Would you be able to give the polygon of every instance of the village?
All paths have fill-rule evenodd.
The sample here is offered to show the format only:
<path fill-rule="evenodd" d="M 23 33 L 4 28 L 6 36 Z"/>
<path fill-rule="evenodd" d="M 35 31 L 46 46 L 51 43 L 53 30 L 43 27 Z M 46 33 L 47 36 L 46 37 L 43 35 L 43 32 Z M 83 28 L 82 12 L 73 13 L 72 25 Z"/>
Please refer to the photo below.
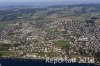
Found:
<path fill-rule="evenodd" d="M 6 25 L 2 26 L 0 26 L 0 57 L 3 58 L 15 58 L 34 59 L 41 59 L 46 60 L 47 58 L 54 59 L 62 60 L 61 59 L 66 60 L 65 58 L 72 60 L 74 59 L 77 62 L 82 63 L 80 62 L 87 63 L 100 63 L 100 18 L 99 18 L 100 16 L 88 17 L 86 12 L 86 14 L 85 15 L 84 11 L 85 8 L 75 7 L 76 8 L 72 8 L 66 9 L 68 8 L 57 9 L 53 8 L 45 9 L 36 9 L 37 11 L 36 13 L 34 9 L 25 9 L 21 10 L 21 9 L 9 11 L 7 11 L 9 12 L 2 15 L 0 15 L 2 17 L 0 20 L 4 22 L 1 22 L 0 24 L 4 25 L 1 23 L 7 23 Z M 86 18 L 87 16 L 88 18 L 86 19 L 84 18 L 84 14 Z M 68 12 L 66 17 L 65 12 Z M 81 60 L 85 58 L 85 61 L 83 60 L 84 61 Z M 10 14 L 7 13 L 11 12 L 10 13 Z M 18 15 L 22 14 L 21 15 L 21 16 Z M 12 12 L 14 13 L 11 13 Z M 74 12 L 76 13 L 73 13 Z"/>
<path fill-rule="evenodd" d="M 45 59 L 48 57 L 51 58 L 56 58 L 60 57 L 62 58 L 66 56 L 69 58 L 72 57 L 76 58 L 79 57 L 96 57 L 94 56 L 98 54 L 99 57 L 100 53 L 100 47 L 99 42 L 100 34 L 99 36 L 100 28 L 100 27 L 96 25 L 96 22 L 85 22 L 79 23 L 81 22 L 73 21 L 71 18 L 66 17 L 62 18 L 54 20 L 54 22 L 50 23 L 46 23 L 41 21 L 41 23 L 37 24 L 37 21 L 36 21 L 32 23 L 23 23 L 17 22 L 13 24 L 8 24 L 7 28 L 4 28 L 2 32 L 0 32 L 2 35 L 0 37 L 0 43 L 6 44 L 10 44 L 11 45 L 8 50 L 8 51 L 13 52 L 15 53 L 9 56 L 13 57 L 22 58 Z M 41 28 L 40 26 L 41 24 Z"/>

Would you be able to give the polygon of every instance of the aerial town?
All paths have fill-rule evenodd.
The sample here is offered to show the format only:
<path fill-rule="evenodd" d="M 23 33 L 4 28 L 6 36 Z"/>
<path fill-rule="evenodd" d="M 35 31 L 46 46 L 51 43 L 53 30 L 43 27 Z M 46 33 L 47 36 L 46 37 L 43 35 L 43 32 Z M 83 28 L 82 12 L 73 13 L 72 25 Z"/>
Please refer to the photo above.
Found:
<path fill-rule="evenodd" d="M 87 61 L 84 63 L 100 63 L 100 8 L 95 6 L 89 5 L 85 6 L 81 5 L 76 5 L 74 6 L 50 6 L 46 8 L 42 8 L 26 7 L 26 8 L 22 6 L 23 7 L 17 7 L 1 8 L 0 11 L 0 58 L 16 58 L 35 59 L 46 59 L 47 57 L 50 58 L 54 59 L 65 58 L 75 58 L 79 63 L 79 59 L 86 58 Z"/>

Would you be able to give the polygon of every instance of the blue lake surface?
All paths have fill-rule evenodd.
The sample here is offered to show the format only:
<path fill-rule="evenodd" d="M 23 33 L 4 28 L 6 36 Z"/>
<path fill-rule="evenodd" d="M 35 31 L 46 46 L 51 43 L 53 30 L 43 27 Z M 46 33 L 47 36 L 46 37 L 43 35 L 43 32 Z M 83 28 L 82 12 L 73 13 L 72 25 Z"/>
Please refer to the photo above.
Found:
<path fill-rule="evenodd" d="M 93 64 L 85 64 L 71 63 L 55 63 L 57 64 L 50 63 L 46 63 L 46 61 L 44 60 L 39 60 L 25 59 L 0 59 L 0 66 L 96 66 Z"/>

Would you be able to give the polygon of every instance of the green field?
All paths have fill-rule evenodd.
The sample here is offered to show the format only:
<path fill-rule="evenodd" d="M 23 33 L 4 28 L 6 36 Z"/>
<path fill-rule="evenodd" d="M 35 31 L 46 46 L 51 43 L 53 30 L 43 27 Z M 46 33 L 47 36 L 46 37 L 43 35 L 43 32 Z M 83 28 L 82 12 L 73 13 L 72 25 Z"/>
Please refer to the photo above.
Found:
<path fill-rule="evenodd" d="M 0 56 L 10 56 L 15 54 L 15 52 L 7 51 L 0 51 Z"/>
<path fill-rule="evenodd" d="M 8 25 L 8 22 L 0 22 L 0 27 L 4 27 Z"/>
<path fill-rule="evenodd" d="M 56 45 L 63 48 L 68 49 L 70 48 L 70 45 L 68 41 L 60 40 L 58 41 L 56 41 L 55 44 Z"/>

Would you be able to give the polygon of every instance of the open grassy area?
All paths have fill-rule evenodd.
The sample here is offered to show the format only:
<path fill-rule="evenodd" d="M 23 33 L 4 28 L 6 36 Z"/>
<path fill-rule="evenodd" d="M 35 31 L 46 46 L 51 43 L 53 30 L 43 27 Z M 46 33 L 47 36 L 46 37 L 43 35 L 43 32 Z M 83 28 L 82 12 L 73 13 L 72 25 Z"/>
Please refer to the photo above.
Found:
<path fill-rule="evenodd" d="M 7 26 L 9 22 L 4 21 L 0 21 L 0 28 L 3 27 Z"/>
<path fill-rule="evenodd" d="M 8 51 L 11 46 L 12 45 L 6 44 L 0 44 L 0 51 Z"/>
<path fill-rule="evenodd" d="M 14 52 L 8 51 L 0 51 L 0 56 L 10 56 L 16 54 Z"/>
<path fill-rule="evenodd" d="M 60 47 L 67 49 L 69 49 L 70 45 L 68 41 L 60 40 L 58 41 L 56 41 L 55 44 Z"/>
<path fill-rule="evenodd" d="M 15 52 L 9 51 L 9 48 L 12 46 L 9 44 L 0 44 L 0 56 L 10 56 L 15 54 Z"/>

